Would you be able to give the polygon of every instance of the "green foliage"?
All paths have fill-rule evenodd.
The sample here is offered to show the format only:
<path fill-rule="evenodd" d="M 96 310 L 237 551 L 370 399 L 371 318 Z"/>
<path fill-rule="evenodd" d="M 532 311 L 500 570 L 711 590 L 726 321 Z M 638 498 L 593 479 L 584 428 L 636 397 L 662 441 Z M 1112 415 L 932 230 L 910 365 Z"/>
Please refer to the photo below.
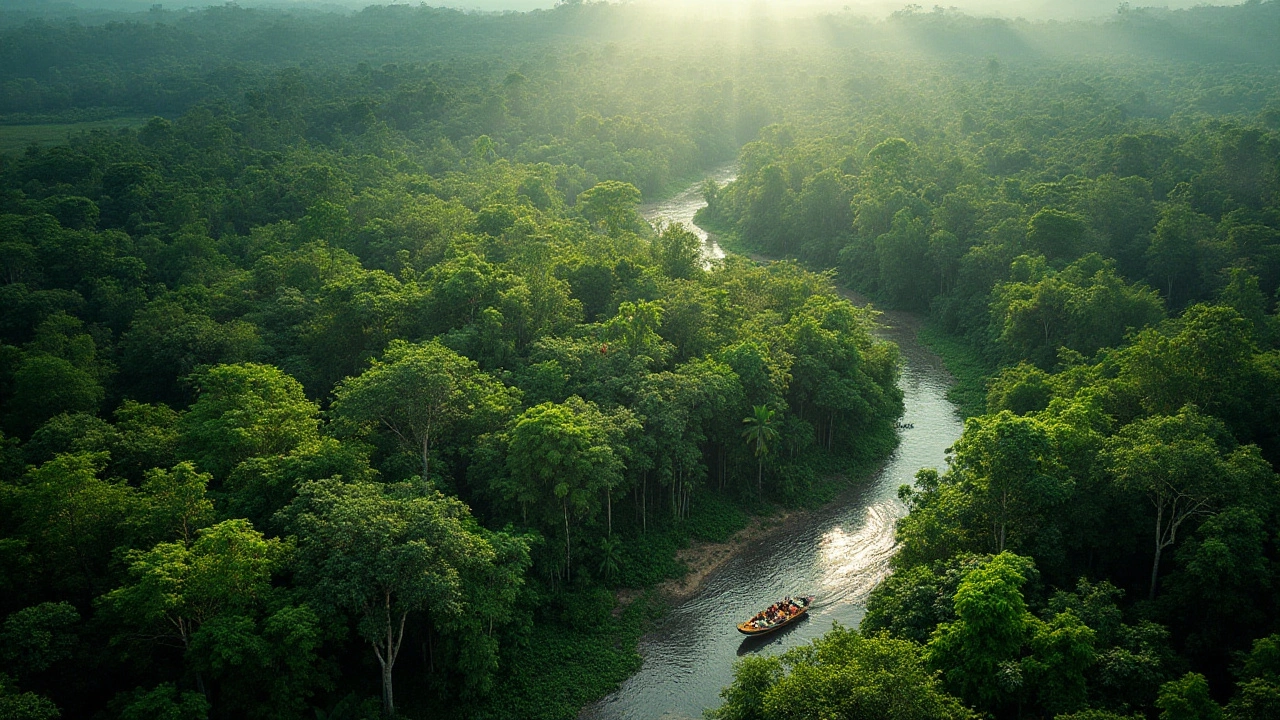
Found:
<path fill-rule="evenodd" d="M 675 279 L 690 279 L 699 273 L 702 267 L 702 244 L 700 238 L 691 231 L 678 224 L 665 226 L 653 241 L 652 250 L 658 265 L 665 276 Z"/>
<path fill-rule="evenodd" d="M 0 718 L 7 720 L 54 720 L 63 716 L 55 704 L 46 698 L 31 692 L 20 692 L 7 675 L 0 674 Z"/>
<path fill-rule="evenodd" d="M 1251 720 L 1268 717 L 1280 709 L 1280 636 L 1271 635 L 1255 641 L 1253 647 L 1238 674 L 1238 692 L 1226 709 L 1226 716 L 1232 720 Z"/>
<path fill-rule="evenodd" d="M 30 355 L 20 363 L 12 377 L 12 397 L 6 410 L 6 417 L 10 428 L 23 433 L 29 432 L 49 418 L 61 413 L 96 412 L 105 395 L 103 388 L 92 376 L 63 358 L 46 355 Z"/>
<path fill-rule="evenodd" d="M 1011 359 L 1028 360 L 1042 367 L 1051 367 L 1062 347 L 1089 357 L 1102 348 L 1119 345 L 1128 332 L 1155 324 L 1163 318 L 1163 303 L 1151 289 L 1125 283 L 1110 264 L 1094 253 L 1077 260 L 1060 272 L 997 285 L 992 290 L 992 331 Z"/>
<path fill-rule="evenodd" d="M 1222 710 L 1209 695 L 1209 688 L 1205 678 L 1197 673 L 1189 673 L 1162 686 L 1156 704 L 1160 711 L 1160 720 L 1217 720 L 1222 717 Z"/>
<path fill-rule="evenodd" d="M 656 617 L 657 600 L 646 596 L 628 605 L 616 619 L 609 610 L 614 603 L 612 596 L 607 593 L 590 597 L 575 594 L 562 598 L 565 604 L 600 612 L 600 621 L 591 625 L 541 622 L 530 628 L 525 642 L 506 648 L 502 664 L 502 673 L 498 680 L 504 692 L 490 696 L 474 710 L 475 717 L 499 720 L 512 719 L 550 720 L 575 716 L 585 704 L 612 691 L 639 668 L 641 659 L 634 647 L 648 621 Z"/>
<path fill-rule="evenodd" d="M 59 661 L 71 657 L 80 640 L 72 628 L 82 620 L 79 614 L 71 604 L 46 602 L 17 611 L 6 618 L 0 638 L 5 648 L 2 656 L 7 666 L 21 674 L 42 672 Z"/>
<path fill-rule="evenodd" d="M 475 523 L 463 502 L 437 494 L 416 495 L 405 486 L 388 488 L 375 484 L 322 480 L 304 484 L 297 499 L 284 511 L 298 536 L 298 570 L 313 601 L 326 610 L 354 614 L 359 635 L 370 644 L 381 667 L 384 712 L 395 715 L 392 672 L 405 639 L 405 626 L 409 613 L 422 610 L 434 631 L 458 638 L 468 649 L 481 655 L 470 663 L 471 683 L 484 683 L 496 664 L 482 656 L 498 650 L 486 637 L 495 624 L 510 621 L 510 606 L 528 563 L 528 545 L 517 538 L 489 537 Z"/>
<path fill-rule="evenodd" d="M 107 458 L 103 453 L 62 455 L 29 470 L 14 492 L 18 515 L 22 520 L 17 535 L 26 541 L 26 550 L 37 573 L 46 576 L 50 582 L 74 592 L 99 590 L 114 547 L 128 543 L 139 511 L 139 499 L 136 491 L 122 482 L 102 479 L 100 475 Z"/>
<path fill-rule="evenodd" d="M 566 578 L 573 577 L 572 527 L 579 522 L 594 519 L 600 511 L 601 500 L 609 501 L 622 480 L 628 451 L 625 444 L 628 434 L 639 430 L 639 425 L 625 408 L 608 416 L 594 404 L 572 395 L 564 404 L 545 403 L 528 409 L 513 420 L 508 435 L 507 462 L 512 484 L 506 491 L 509 499 L 520 504 L 522 508 L 532 507 L 544 528 L 554 528 L 562 520 L 565 546 L 563 571 Z"/>
<path fill-rule="evenodd" d="M 244 520 L 229 520 L 203 530 L 189 547 L 182 542 L 161 542 L 148 551 L 134 550 L 127 558 L 131 583 L 106 593 L 101 602 L 135 627 L 161 638 L 172 635 L 186 649 L 204 624 L 224 616 L 245 612 L 264 599 L 269 590 L 271 575 L 278 568 L 283 547 L 279 540 L 267 540 Z"/>
<path fill-rule="evenodd" d="M 388 431 L 403 449 L 420 456 L 422 466 L 421 481 L 431 483 L 430 464 L 433 444 L 448 448 L 466 443 L 468 439 L 493 428 L 504 420 L 515 404 L 518 394 L 480 370 L 475 363 L 434 341 L 416 345 L 396 340 L 388 348 L 382 360 L 378 360 L 363 374 L 345 381 L 335 389 L 335 401 L 332 412 L 358 434 Z"/>
<path fill-rule="evenodd" d="M 1005 704 L 1021 683 L 1017 678 L 1016 662 L 1020 650 L 1033 630 L 1034 618 L 1027 609 L 1020 588 L 1026 580 L 1027 560 L 1008 553 L 1002 553 L 987 563 L 969 572 L 957 588 L 954 599 L 956 620 L 938 625 L 929 642 L 926 656 L 930 666 L 941 671 L 946 685 L 964 699 L 980 708 L 994 710 Z"/>
<path fill-rule="evenodd" d="M 239 463 L 252 457 L 273 455 L 286 452 L 318 435 L 318 408 L 305 397 L 301 384 L 274 366 L 254 364 L 216 366 L 193 379 L 199 393 L 196 401 L 182 419 L 183 441 L 188 454 L 196 458 L 196 465 L 223 479 Z"/>
<path fill-rule="evenodd" d="M 41 122 L 110 125 L 56 144 L 17 149 L 0 159 L 0 601 L 5 621 L 0 715 L 153 717 L 368 716 L 369 669 L 381 654 L 388 708 L 395 647 L 406 713 L 464 717 L 569 717 L 632 672 L 649 601 L 615 611 L 614 590 L 680 575 L 674 552 L 690 539 L 723 540 L 774 503 L 806 507 L 831 497 L 890 451 L 901 403 L 896 349 L 871 334 L 878 316 L 837 298 L 832 275 L 734 257 L 704 267 L 695 234 L 641 223 L 637 206 L 738 156 L 736 182 L 707 188 L 703 220 L 734 247 L 829 268 L 875 300 L 931 314 L 926 337 L 956 370 L 967 427 L 947 468 L 918 475 L 892 576 L 870 599 L 865 636 L 833 635 L 823 660 L 748 661 L 751 687 L 729 704 L 776 715 L 962 716 L 920 664 L 923 651 L 950 685 L 996 715 L 1156 714 L 1159 687 L 1190 669 L 1225 702 L 1232 657 L 1276 624 L 1275 462 L 1280 446 L 1276 136 L 1276 2 L 1181 11 L 1125 8 L 1106 22 L 1003 21 L 911 8 L 870 24 L 847 13 L 770 20 L 779 32 L 751 34 L 749 51 L 723 40 L 723 17 L 667 19 L 642 6 L 581 3 L 520 15 L 387 5 L 349 14 L 229 6 L 182 13 L 48 9 L 31 5 L 0 12 L 0 117 L 10 138 Z M 1275 695 L 1263 641 L 1236 680 L 1232 717 L 1273 717 Z M 1195 706 L 1191 685 L 1165 694 Z"/>
<path fill-rule="evenodd" d="M 577 204 L 583 216 L 595 225 L 603 229 L 614 232 L 631 227 L 634 223 L 635 209 L 641 198 L 641 193 L 636 187 L 628 183 L 611 180 L 607 180 L 588 189 L 578 195 Z"/>
<path fill-rule="evenodd" d="M 148 691 L 139 688 L 121 702 L 120 717 L 125 720 L 206 720 L 210 710 L 208 700 L 200 693 L 189 691 L 180 691 L 172 683 L 160 685 Z"/>
<path fill-rule="evenodd" d="M 747 657 L 735 664 L 733 684 L 723 691 L 724 705 L 707 713 L 708 717 L 747 720 L 782 718 L 847 718 L 956 719 L 973 717 L 972 713 L 941 689 L 938 677 L 926 667 L 920 648 L 913 643 L 884 636 L 864 636 L 835 624 L 831 631 L 809 645 L 790 650 L 779 657 Z"/>

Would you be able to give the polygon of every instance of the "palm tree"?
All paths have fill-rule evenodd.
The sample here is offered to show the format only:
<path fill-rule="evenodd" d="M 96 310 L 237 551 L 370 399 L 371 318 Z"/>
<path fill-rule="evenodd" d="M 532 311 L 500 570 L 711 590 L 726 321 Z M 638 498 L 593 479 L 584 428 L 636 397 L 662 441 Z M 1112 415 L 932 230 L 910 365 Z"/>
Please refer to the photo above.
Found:
<path fill-rule="evenodd" d="M 758 405 L 753 407 L 753 415 L 743 419 L 743 423 L 747 426 L 742 433 L 748 444 L 753 446 L 753 451 L 758 461 L 758 476 L 757 481 L 758 495 L 762 493 L 763 458 L 768 454 L 768 444 L 777 438 L 778 434 L 772 423 L 775 412 L 766 405 Z"/>
<path fill-rule="evenodd" d="M 623 561 L 621 552 L 623 543 L 618 539 L 610 536 L 603 539 L 601 543 L 601 555 L 602 559 L 600 569 L 606 580 L 612 580 L 619 572 Z"/>

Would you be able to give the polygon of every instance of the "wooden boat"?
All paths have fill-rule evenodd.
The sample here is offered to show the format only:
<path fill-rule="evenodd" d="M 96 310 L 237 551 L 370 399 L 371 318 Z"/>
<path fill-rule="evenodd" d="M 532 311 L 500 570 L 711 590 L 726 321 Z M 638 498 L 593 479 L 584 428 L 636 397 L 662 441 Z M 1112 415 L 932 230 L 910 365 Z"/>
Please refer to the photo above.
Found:
<path fill-rule="evenodd" d="M 791 603 L 799 609 L 782 619 L 767 620 L 765 611 L 758 613 L 750 619 L 736 626 L 738 631 L 749 636 L 763 635 L 778 630 L 799 620 L 804 617 L 812 605 L 814 599 L 813 595 L 792 599 Z"/>

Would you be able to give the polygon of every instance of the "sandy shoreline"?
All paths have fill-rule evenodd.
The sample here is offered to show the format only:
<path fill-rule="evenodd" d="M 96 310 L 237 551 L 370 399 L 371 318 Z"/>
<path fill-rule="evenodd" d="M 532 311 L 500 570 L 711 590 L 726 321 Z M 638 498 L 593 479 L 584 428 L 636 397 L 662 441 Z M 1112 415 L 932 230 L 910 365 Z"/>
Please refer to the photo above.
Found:
<path fill-rule="evenodd" d="M 696 595 L 710 575 L 749 544 L 767 536 L 787 521 L 802 515 L 808 511 L 791 509 L 780 511 L 768 516 L 753 516 L 745 527 L 737 531 L 724 542 L 709 542 L 692 540 L 689 545 L 676 553 L 676 559 L 687 568 L 687 572 L 679 578 L 671 578 L 653 587 L 661 599 L 670 605 L 677 605 Z M 624 588 L 616 592 L 617 604 L 613 612 L 615 616 L 645 593 L 646 589 Z"/>
<path fill-rule="evenodd" d="M 667 580 L 657 586 L 658 593 L 669 603 L 677 604 L 690 598 L 700 590 L 707 577 L 750 543 L 766 536 L 787 521 L 803 512 L 798 510 L 785 510 L 770 516 L 753 516 L 747 525 L 724 542 L 714 542 L 692 541 L 689 546 L 677 552 L 676 558 L 689 569 L 684 576 Z"/>
<path fill-rule="evenodd" d="M 688 570 L 683 576 L 664 581 L 653 588 L 661 599 L 672 606 L 680 604 L 695 596 L 702 588 L 707 578 L 751 543 L 766 538 L 787 524 L 802 522 L 810 513 L 840 502 L 845 493 L 855 491 L 858 484 L 874 478 L 885 467 L 883 462 L 871 472 L 851 483 L 827 503 L 815 508 L 779 509 L 769 516 L 752 516 L 747 525 L 722 542 L 708 542 L 692 540 L 688 546 L 678 551 L 676 557 Z M 646 589 L 624 588 L 616 592 L 617 603 L 613 612 L 616 617 L 630 604 L 646 593 Z"/>

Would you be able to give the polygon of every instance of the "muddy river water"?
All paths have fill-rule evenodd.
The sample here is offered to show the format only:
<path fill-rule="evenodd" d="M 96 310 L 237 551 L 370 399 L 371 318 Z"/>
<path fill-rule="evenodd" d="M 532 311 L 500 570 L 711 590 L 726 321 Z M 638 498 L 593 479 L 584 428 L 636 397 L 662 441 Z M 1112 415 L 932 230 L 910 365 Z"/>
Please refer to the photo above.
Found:
<path fill-rule="evenodd" d="M 583 710 L 581 719 L 642 720 L 701 718 L 704 709 L 720 705 L 719 691 L 731 681 L 733 661 L 748 653 L 777 653 L 822 635 L 836 622 L 855 628 L 864 614 L 867 594 L 885 577 L 894 548 L 894 523 L 905 511 L 897 496 L 898 486 L 911 482 L 918 468 L 945 466 L 945 450 L 959 437 L 963 424 L 946 394 L 952 382 L 940 359 L 917 341 L 918 319 L 910 313 L 886 312 L 879 335 L 898 344 L 903 362 L 900 383 L 905 395 L 905 408 L 899 445 L 880 472 L 821 510 L 798 515 L 748 546 L 710 575 L 698 594 L 673 608 L 639 644 L 644 666 L 611 695 Z M 735 630 L 736 623 L 786 595 L 817 595 L 808 619 L 767 637 L 746 639 Z M 707 258 L 723 257 L 723 251 L 708 234 L 692 224 L 693 214 L 704 205 L 699 184 L 666 201 L 641 207 L 641 212 L 651 222 L 682 222 L 701 236 Z M 720 184 L 734 179 L 734 167 L 725 167 L 712 176 Z"/>

